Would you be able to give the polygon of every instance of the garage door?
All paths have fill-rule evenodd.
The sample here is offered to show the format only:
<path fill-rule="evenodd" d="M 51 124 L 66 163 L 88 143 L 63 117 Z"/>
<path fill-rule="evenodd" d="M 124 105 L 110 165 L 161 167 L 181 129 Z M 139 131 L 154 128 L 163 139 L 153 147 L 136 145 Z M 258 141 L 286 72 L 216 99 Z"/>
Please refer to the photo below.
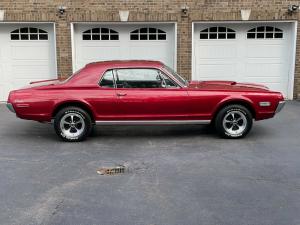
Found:
<path fill-rule="evenodd" d="M 74 24 L 74 41 L 73 46 L 74 53 L 73 57 L 74 61 L 73 69 L 75 71 L 81 68 L 86 64 L 90 62 L 109 60 L 127 60 L 132 59 L 155 60 L 161 61 L 171 67 L 175 67 L 175 24 L 125 24 L 120 25 L 112 24 Z"/>
<path fill-rule="evenodd" d="M 56 78 L 55 48 L 54 50 L 53 24 L 0 24 L 0 101 L 6 101 L 8 96 L 9 91 L 19 88 L 26 85 L 30 82 L 39 80 Z"/>
<path fill-rule="evenodd" d="M 274 90 L 281 91 L 286 97 L 290 97 L 289 91 L 293 77 L 293 34 L 293 26 L 289 23 L 284 23 L 250 24 L 195 24 L 194 31 L 193 70 L 193 79 L 200 80 L 232 80 L 240 82 L 251 82 L 264 84 Z"/>

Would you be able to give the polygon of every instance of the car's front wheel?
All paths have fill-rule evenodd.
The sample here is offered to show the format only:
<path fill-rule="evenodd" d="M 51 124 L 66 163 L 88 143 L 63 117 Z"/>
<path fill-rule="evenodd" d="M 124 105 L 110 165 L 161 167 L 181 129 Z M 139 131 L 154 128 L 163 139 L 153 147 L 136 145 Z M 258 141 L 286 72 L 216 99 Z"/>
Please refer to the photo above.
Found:
<path fill-rule="evenodd" d="M 215 126 L 217 131 L 222 137 L 229 138 L 240 138 L 246 136 L 251 129 L 253 120 L 251 112 L 245 107 L 241 105 L 229 105 L 220 110 L 216 117 L 215 122 Z"/>
<path fill-rule="evenodd" d="M 54 127 L 57 134 L 57 135 L 65 141 L 72 142 L 76 142 L 84 140 L 90 133 L 92 128 L 92 123 L 91 118 L 87 112 L 80 108 L 76 107 L 68 107 L 61 109 L 56 115 L 54 121 Z"/>

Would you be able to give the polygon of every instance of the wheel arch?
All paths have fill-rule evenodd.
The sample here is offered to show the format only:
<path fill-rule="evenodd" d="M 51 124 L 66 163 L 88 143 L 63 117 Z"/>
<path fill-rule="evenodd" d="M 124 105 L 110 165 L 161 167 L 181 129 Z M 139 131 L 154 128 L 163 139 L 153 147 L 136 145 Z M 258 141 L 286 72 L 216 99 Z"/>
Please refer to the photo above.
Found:
<path fill-rule="evenodd" d="M 243 99 L 228 99 L 218 104 L 218 105 L 215 109 L 213 113 L 213 120 L 214 120 L 221 109 L 227 106 L 232 105 L 241 105 L 247 108 L 251 113 L 253 118 L 255 119 L 256 117 L 256 113 L 255 109 L 251 100 Z"/>
<path fill-rule="evenodd" d="M 70 101 L 72 100 L 68 101 L 66 101 L 58 103 L 54 108 L 54 110 L 52 112 L 51 117 L 54 118 L 57 113 L 62 109 L 66 107 L 71 107 L 69 106 L 78 107 L 86 111 L 90 116 L 93 123 L 95 122 L 95 117 L 92 110 L 90 105 L 81 101 L 74 100 Z"/>

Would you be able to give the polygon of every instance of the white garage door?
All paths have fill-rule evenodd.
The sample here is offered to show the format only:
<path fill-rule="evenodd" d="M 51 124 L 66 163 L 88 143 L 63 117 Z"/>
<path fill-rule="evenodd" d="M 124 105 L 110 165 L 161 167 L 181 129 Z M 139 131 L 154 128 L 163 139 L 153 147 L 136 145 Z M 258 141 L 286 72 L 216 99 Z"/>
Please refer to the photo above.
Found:
<path fill-rule="evenodd" d="M 57 77 L 56 72 L 54 41 L 53 32 L 54 34 L 53 24 L 0 24 L 0 101 L 6 101 L 8 96 L 9 91 L 28 85 L 28 82 L 46 79 L 52 79 Z"/>
<path fill-rule="evenodd" d="M 293 66 L 293 26 L 289 23 L 271 23 L 263 24 L 195 24 L 194 31 L 193 70 L 193 79 L 200 80 L 232 80 L 240 82 L 251 82 L 264 84 L 274 90 L 281 91 L 286 97 L 290 97 L 289 91 L 292 80 Z"/>
<path fill-rule="evenodd" d="M 132 59 L 155 60 L 161 61 L 171 67 L 175 67 L 175 24 L 149 24 L 145 25 L 139 24 L 124 24 L 120 25 L 112 24 L 74 24 L 74 40 L 73 47 L 74 53 L 73 57 L 74 61 L 73 69 L 75 71 L 81 68 L 86 64 L 90 62 L 109 60 L 128 60 Z"/>

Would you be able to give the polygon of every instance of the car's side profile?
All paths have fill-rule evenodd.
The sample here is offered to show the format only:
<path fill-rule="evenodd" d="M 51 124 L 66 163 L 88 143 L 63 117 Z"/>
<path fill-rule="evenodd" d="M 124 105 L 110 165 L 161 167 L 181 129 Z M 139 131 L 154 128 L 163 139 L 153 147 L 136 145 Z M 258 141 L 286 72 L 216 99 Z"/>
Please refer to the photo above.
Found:
<path fill-rule="evenodd" d="M 93 125 L 112 125 L 116 124 L 133 125 L 145 124 L 149 125 L 170 124 L 213 124 L 220 135 L 227 138 L 237 138 L 244 137 L 251 129 L 253 120 L 259 120 L 271 118 L 284 107 L 284 99 L 281 93 L 272 91 L 263 85 L 243 83 L 238 83 L 231 81 L 187 81 L 171 69 L 160 62 L 131 60 L 132 61 L 112 61 L 92 63 L 88 64 L 65 81 L 53 80 L 33 82 L 28 86 L 11 92 L 6 106 L 20 118 L 42 122 L 53 122 L 56 133 L 65 141 L 82 141 L 90 134 Z"/>

